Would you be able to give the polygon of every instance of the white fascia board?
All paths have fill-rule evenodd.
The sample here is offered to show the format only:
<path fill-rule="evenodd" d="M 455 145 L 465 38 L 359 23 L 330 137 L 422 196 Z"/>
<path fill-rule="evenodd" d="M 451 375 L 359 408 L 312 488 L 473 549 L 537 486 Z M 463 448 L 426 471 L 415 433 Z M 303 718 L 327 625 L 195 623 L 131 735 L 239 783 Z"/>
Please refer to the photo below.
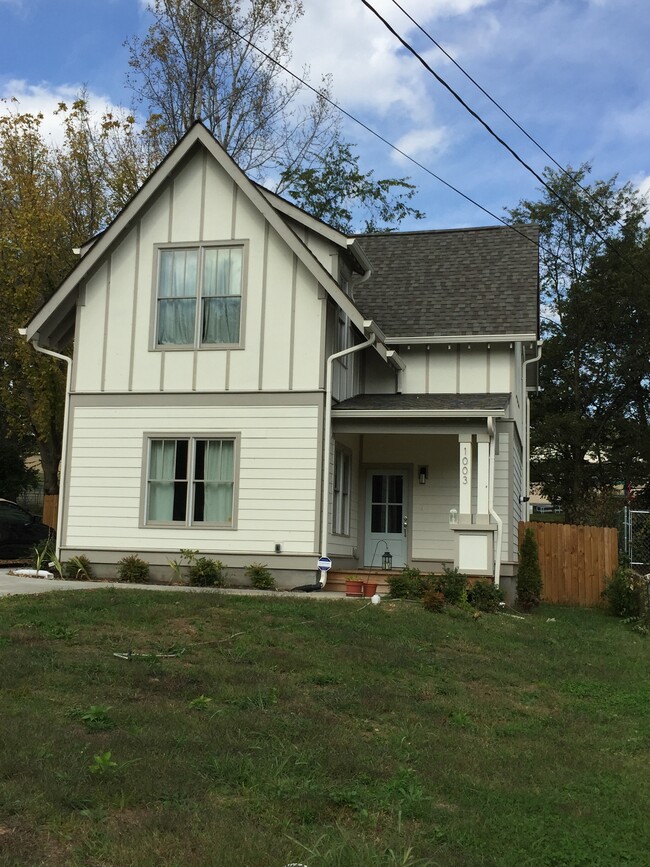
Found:
<path fill-rule="evenodd" d="M 381 418 L 387 419 L 430 418 L 474 418 L 503 417 L 507 414 L 504 409 L 460 410 L 445 409 L 439 410 L 415 410 L 411 409 L 389 410 L 338 410 L 334 408 L 332 412 L 332 418 L 354 418 L 359 420 Z"/>
<path fill-rule="evenodd" d="M 406 368 L 406 364 L 404 361 L 395 350 L 388 350 L 387 355 L 387 359 L 397 370 L 404 371 Z"/>
<path fill-rule="evenodd" d="M 348 237 L 309 214 L 297 206 L 273 192 L 258 184 L 253 184 L 270 204 L 275 209 L 314 232 L 340 247 L 346 249 L 349 243 Z"/>
<path fill-rule="evenodd" d="M 431 336 L 405 337 L 401 336 L 385 336 L 386 343 L 393 345 L 414 345 L 480 343 L 507 343 L 537 341 L 537 335 L 533 333 L 525 333 L 521 334 L 490 334 Z"/>

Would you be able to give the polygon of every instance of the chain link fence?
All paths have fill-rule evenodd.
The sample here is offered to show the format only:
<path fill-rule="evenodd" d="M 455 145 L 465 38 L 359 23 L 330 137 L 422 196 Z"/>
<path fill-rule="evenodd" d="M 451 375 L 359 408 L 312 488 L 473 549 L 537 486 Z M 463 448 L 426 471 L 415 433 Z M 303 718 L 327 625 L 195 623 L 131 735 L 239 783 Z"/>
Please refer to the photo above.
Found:
<path fill-rule="evenodd" d="M 621 556 L 627 560 L 633 568 L 642 573 L 650 573 L 650 511 L 633 510 L 626 506 L 622 514 L 622 526 L 619 535 Z"/>

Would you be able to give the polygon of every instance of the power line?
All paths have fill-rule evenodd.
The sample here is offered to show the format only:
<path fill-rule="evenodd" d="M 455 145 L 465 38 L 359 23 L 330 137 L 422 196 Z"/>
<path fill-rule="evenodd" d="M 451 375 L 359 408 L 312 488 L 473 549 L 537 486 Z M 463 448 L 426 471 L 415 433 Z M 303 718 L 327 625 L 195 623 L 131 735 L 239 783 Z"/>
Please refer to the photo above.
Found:
<path fill-rule="evenodd" d="M 393 4 L 439 49 L 474 86 L 510 121 L 550 160 L 554 163 L 567 178 L 584 192 L 587 196 L 607 217 L 615 221 L 619 226 L 623 227 L 622 223 L 603 205 L 592 195 L 590 191 L 579 182 L 576 177 L 551 155 L 537 140 L 472 77 L 463 67 L 397 0 L 392 0 Z"/>
<path fill-rule="evenodd" d="M 572 214 L 611 251 L 627 264 L 650 285 L 650 278 L 636 267 L 633 263 L 627 262 L 617 248 L 612 245 L 609 238 L 603 234 L 567 202 L 565 198 L 548 184 L 541 175 L 537 172 L 501 137 L 492 129 L 489 125 L 424 59 L 367 0 L 360 1 L 380 20 L 389 31 L 459 103 L 463 106 L 467 112 L 477 120 L 495 140 L 499 143 L 563 205 L 568 212 Z"/>
<path fill-rule="evenodd" d="M 380 133 L 352 114 L 321 91 L 299 76 L 230 25 L 211 10 L 205 7 L 197 0 L 189 0 L 193 5 L 232 34 L 244 42 L 271 62 L 326 102 L 369 133 L 423 171 L 474 206 L 519 235 L 530 243 L 537 243 L 514 225 L 508 222 L 435 173 L 410 155 L 391 142 Z"/>

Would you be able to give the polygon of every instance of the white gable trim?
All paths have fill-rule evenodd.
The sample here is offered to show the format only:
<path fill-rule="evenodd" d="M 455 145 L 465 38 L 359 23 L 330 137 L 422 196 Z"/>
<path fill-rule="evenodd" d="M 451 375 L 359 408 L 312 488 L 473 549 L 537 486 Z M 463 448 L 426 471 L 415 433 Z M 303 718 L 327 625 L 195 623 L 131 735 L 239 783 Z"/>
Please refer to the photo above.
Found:
<path fill-rule="evenodd" d="M 227 173 L 335 302 L 348 316 L 356 328 L 364 334 L 364 317 L 352 301 L 340 288 L 334 279 L 277 212 L 266 197 L 240 169 L 203 125 L 198 122 L 190 129 L 179 143 L 167 156 L 83 257 L 54 294 L 27 325 L 26 334 L 28 342 L 37 337 L 40 329 L 53 317 L 58 309 L 89 275 L 119 237 L 139 215 L 195 146 L 200 145 L 206 148 L 216 161 Z"/>

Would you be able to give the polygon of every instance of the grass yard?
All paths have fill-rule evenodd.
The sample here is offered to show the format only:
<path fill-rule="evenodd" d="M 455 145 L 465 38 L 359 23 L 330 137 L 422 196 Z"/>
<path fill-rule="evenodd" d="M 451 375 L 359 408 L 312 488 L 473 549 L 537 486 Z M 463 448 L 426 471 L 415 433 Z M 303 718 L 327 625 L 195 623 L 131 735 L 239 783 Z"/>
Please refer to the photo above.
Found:
<path fill-rule="evenodd" d="M 599 611 L 547 607 L 526 620 L 453 611 L 433 615 L 415 604 L 385 601 L 378 607 L 359 602 L 103 590 L 0 599 L 0 865 L 64 867 L 177 867 L 282 867 L 290 863 L 352 867 L 376 865 L 648 865 L 650 861 L 650 641 Z M 179 652 L 180 656 L 117 658 L 113 652 Z"/>

